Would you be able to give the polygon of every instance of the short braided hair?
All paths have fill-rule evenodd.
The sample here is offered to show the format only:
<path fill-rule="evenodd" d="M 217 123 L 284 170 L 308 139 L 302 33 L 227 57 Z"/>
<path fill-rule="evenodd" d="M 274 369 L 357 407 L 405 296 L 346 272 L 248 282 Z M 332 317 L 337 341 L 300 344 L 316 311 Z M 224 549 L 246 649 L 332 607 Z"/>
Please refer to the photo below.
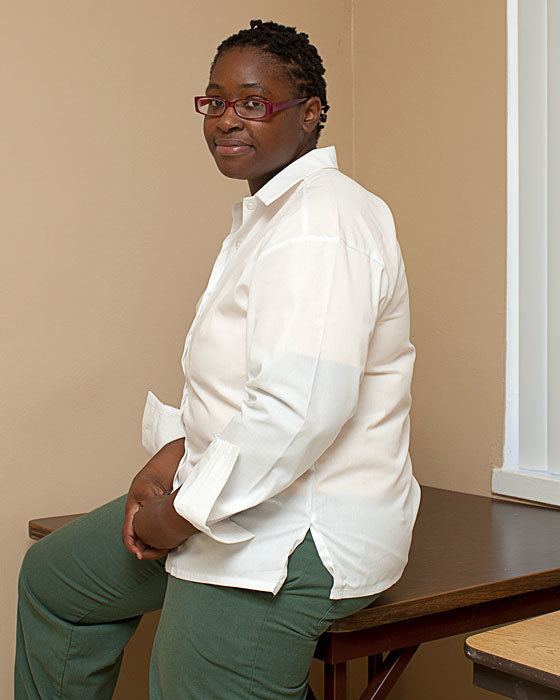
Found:
<path fill-rule="evenodd" d="M 265 53 L 273 54 L 278 57 L 293 83 L 297 94 L 294 96 L 319 96 L 323 108 L 315 132 L 315 144 L 318 140 L 327 117 L 326 113 L 330 108 L 327 102 L 326 85 L 323 75 L 325 71 L 322 60 L 315 46 L 308 41 L 309 34 L 297 32 L 295 27 L 290 27 L 270 21 L 264 22 L 260 19 L 252 19 L 250 23 L 250 29 L 243 29 L 222 41 L 210 66 L 211 73 L 219 57 L 229 49 L 240 47 L 253 47 Z"/>

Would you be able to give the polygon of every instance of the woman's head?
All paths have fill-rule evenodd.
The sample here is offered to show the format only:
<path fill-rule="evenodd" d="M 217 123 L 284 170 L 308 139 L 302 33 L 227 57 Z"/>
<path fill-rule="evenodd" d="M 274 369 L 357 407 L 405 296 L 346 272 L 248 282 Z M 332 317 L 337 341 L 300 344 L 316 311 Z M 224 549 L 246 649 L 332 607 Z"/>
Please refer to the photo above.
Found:
<path fill-rule="evenodd" d="M 209 148 L 221 172 L 228 177 L 248 180 L 252 194 L 290 162 L 316 147 L 328 109 L 322 61 L 315 47 L 309 43 L 307 34 L 297 32 L 295 28 L 257 19 L 250 22 L 251 29 L 244 29 L 226 39 L 219 45 L 211 66 L 206 96 L 232 101 L 240 99 L 265 99 L 272 103 L 282 103 L 299 98 L 306 98 L 295 105 L 276 111 L 267 118 L 259 120 L 242 117 L 229 105 L 221 116 L 204 116 L 204 134 Z M 247 147 L 235 152 L 218 146 L 229 141 L 245 143 Z M 255 108 L 256 103 L 251 102 L 246 106 Z M 212 104 L 219 106 L 219 101 Z"/>

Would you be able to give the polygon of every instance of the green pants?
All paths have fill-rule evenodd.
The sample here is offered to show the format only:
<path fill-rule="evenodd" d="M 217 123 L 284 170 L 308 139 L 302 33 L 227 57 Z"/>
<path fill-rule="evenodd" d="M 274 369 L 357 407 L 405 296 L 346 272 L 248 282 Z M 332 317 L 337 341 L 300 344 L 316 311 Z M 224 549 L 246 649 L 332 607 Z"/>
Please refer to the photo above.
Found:
<path fill-rule="evenodd" d="M 310 530 L 288 559 L 287 579 L 276 596 L 269 592 L 181 580 L 165 573 L 164 560 L 140 561 L 126 550 L 120 538 L 126 496 L 120 496 L 34 543 L 26 554 L 20 571 L 15 672 L 15 700 L 66 698 L 70 700 L 99 700 L 112 697 L 123 655 L 123 650 L 145 612 L 162 609 L 151 657 L 149 680 L 150 699 L 189 700 L 304 699 L 307 693 L 309 670 L 318 638 L 332 622 L 366 607 L 381 594 L 338 600 L 328 599 L 333 579 L 319 558 Z"/>

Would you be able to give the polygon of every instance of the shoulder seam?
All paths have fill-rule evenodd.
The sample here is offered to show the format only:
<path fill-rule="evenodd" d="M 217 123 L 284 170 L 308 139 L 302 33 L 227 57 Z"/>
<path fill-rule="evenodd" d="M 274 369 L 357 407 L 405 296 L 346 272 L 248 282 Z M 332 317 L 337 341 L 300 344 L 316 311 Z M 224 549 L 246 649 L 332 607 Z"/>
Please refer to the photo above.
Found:
<path fill-rule="evenodd" d="M 366 251 L 357 248 L 348 243 L 343 237 L 339 236 L 309 235 L 305 235 L 303 236 L 293 236 L 264 249 L 257 257 L 257 262 L 268 255 L 270 253 L 283 246 L 296 241 L 321 240 L 327 242 L 340 241 L 348 248 L 363 255 L 384 269 L 385 266 L 383 262 Z"/>

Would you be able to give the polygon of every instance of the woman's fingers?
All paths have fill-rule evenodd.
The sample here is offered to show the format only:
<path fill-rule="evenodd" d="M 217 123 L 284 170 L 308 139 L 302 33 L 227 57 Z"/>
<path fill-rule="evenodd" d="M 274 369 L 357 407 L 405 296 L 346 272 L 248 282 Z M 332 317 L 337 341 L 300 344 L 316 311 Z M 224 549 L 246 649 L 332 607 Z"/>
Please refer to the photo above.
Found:
<path fill-rule="evenodd" d="M 136 537 L 128 535 L 123 533 L 122 539 L 125 547 L 130 553 L 139 558 L 141 558 L 142 553 L 141 544 L 142 544 Z"/>
<path fill-rule="evenodd" d="M 167 555 L 170 550 L 168 549 L 164 549 L 156 548 L 146 544 L 138 538 L 135 540 L 140 551 L 139 559 L 148 560 L 152 560 L 161 558 L 166 555 Z"/>
<path fill-rule="evenodd" d="M 141 499 L 145 498 L 149 498 L 160 495 L 164 492 L 164 488 L 152 481 L 139 482 L 139 487 L 132 489 L 129 494 L 125 508 L 125 514 L 122 529 L 122 540 L 124 545 L 127 550 L 139 559 L 149 560 L 153 560 L 161 558 L 167 555 L 170 550 L 154 548 L 144 543 L 136 534 L 134 530 L 133 523 L 134 516 L 142 506 Z"/>
<path fill-rule="evenodd" d="M 143 560 L 153 560 L 162 558 L 168 554 L 170 550 L 166 549 L 160 549 L 147 546 L 141 544 L 145 547 L 140 557 Z"/>
<path fill-rule="evenodd" d="M 140 505 L 134 501 L 126 505 L 124 522 L 122 529 L 122 537 L 123 543 L 127 550 L 139 558 L 141 558 L 143 550 L 143 543 L 137 538 L 132 525 L 133 518 L 135 514 L 139 509 Z"/>
<path fill-rule="evenodd" d="M 135 534 L 133 526 L 133 519 L 136 512 L 142 507 L 140 503 L 133 501 L 126 505 L 124 522 L 122 529 L 122 540 L 124 545 L 127 550 L 139 559 L 146 560 L 152 560 L 159 559 L 167 555 L 170 550 L 166 549 L 159 549 L 147 545 Z"/>

